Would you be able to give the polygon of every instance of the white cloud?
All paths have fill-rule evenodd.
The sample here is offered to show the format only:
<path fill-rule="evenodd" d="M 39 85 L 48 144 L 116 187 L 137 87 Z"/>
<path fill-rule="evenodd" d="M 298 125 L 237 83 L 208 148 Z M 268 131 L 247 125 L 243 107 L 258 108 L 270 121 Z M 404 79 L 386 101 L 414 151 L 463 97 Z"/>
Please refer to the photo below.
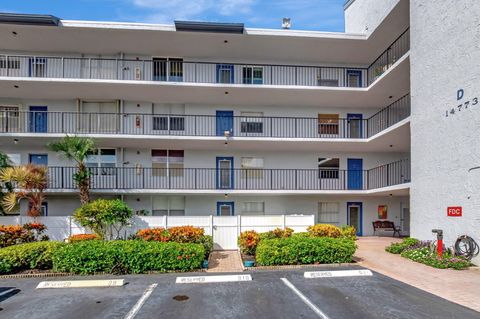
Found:
<path fill-rule="evenodd" d="M 135 6 L 144 9 L 148 9 L 152 11 L 144 19 L 149 22 L 155 22 L 170 23 L 174 20 L 179 19 L 197 19 L 206 13 L 211 13 L 223 16 L 230 16 L 249 13 L 256 0 L 131 0 Z"/>

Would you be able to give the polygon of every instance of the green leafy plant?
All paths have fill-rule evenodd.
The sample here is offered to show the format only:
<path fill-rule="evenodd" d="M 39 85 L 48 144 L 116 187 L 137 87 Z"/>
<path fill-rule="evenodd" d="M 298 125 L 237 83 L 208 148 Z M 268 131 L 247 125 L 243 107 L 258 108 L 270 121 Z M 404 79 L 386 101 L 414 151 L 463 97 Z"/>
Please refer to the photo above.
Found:
<path fill-rule="evenodd" d="M 119 272 L 126 273 L 144 273 L 150 271 L 190 271 L 195 269 L 199 269 L 204 258 L 205 252 L 204 247 L 200 244 L 183 244 L 171 242 L 167 243 L 157 242 L 153 241 L 149 242 L 136 240 L 132 241 L 84 241 L 66 245 L 54 252 L 53 259 L 53 267 L 55 271 L 68 272 L 80 274 L 92 274 L 100 272 L 115 273 Z"/>
<path fill-rule="evenodd" d="M 386 251 L 395 254 L 401 254 L 402 252 L 419 243 L 419 240 L 418 240 L 414 238 L 405 238 L 399 243 L 393 243 L 385 248 Z"/>
<path fill-rule="evenodd" d="M 341 233 L 340 237 L 347 238 L 352 240 L 356 240 L 356 235 L 357 231 L 356 231 L 355 227 L 346 225 L 347 226 L 343 226 L 339 229 L 341 230 Z"/>
<path fill-rule="evenodd" d="M 0 249 L 0 274 L 7 274 L 33 269 L 43 270 L 52 268 L 52 256 L 54 252 L 65 244 L 58 242 L 44 242 L 37 242 L 21 244 Z"/>
<path fill-rule="evenodd" d="M 352 257 L 356 249 L 355 241 L 344 238 L 313 237 L 297 236 L 293 236 L 288 238 L 284 238 L 264 240 L 260 242 L 256 250 L 256 260 L 258 264 L 267 266 L 278 265 L 315 264 L 348 263 L 352 261 Z"/>
<path fill-rule="evenodd" d="M 422 248 L 410 249 L 404 250 L 401 254 L 401 256 L 426 265 L 436 268 L 444 269 L 449 268 L 459 270 L 468 268 L 471 264 L 467 259 L 461 256 L 452 256 L 452 254 L 448 252 L 444 252 L 442 257 L 437 256 L 436 252 L 431 252 L 429 247 L 420 247 Z"/>
<path fill-rule="evenodd" d="M 118 238 L 122 228 L 128 225 L 133 213 L 131 209 L 122 201 L 118 199 L 111 200 L 103 199 L 98 199 L 96 200 L 85 204 L 75 211 L 74 218 L 81 226 L 89 228 L 102 239 L 109 239 Z"/>
<path fill-rule="evenodd" d="M 311 236 L 316 237 L 324 237 L 337 238 L 341 236 L 341 230 L 339 227 L 329 224 L 315 224 L 317 225 L 310 226 L 306 229 Z"/>
<path fill-rule="evenodd" d="M 261 240 L 265 239 L 282 238 L 286 238 L 292 236 L 293 232 L 294 232 L 293 229 L 286 227 L 285 229 L 279 228 L 277 228 L 271 231 L 263 233 L 260 233 L 260 236 Z"/>
<path fill-rule="evenodd" d="M 53 151 L 61 153 L 66 159 L 76 162 L 78 171 L 73 174 L 73 178 L 75 181 L 79 190 L 80 202 L 84 205 L 90 201 L 90 178 L 91 174 L 86 165 L 85 162 L 89 155 L 94 151 L 95 143 L 93 139 L 84 137 L 66 135 L 62 140 L 50 143 L 46 146 Z"/>

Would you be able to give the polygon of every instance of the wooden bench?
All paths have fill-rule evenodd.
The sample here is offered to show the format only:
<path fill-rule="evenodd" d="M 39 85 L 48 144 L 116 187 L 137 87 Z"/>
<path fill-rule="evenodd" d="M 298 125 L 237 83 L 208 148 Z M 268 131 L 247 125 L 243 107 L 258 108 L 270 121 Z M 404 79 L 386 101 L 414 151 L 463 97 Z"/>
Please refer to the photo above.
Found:
<path fill-rule="evenodd" d="M 393 222 L 391 221 L 376 221 L 372 222 L 374 233 L 375 236 L 377 230 L 388 231 L 393 231 L 393 237 L 395 237 L 395 233 L 396 235 L 397 233 L 400 238 L 400 228 L 399 226 L 395 226 Z"/>

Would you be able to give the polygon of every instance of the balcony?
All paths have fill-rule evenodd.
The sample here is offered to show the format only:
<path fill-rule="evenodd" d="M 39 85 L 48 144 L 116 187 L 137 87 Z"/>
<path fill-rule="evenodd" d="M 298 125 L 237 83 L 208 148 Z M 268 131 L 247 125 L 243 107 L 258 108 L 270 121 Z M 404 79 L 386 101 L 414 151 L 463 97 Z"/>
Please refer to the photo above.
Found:
<path fill-rule="evenodd" d="M 280 86 L 360 88 L 368 87 L 409 51 L 409 31 L 408 29 L 398 38 L 368 67 L 282 65 L 268 64 L 241 64 L 222 61 L 216 62 L 200 62 L 186 61 L 182 59 L 157 59 L 141 60 L 69 57 L 38 56 L 0 55 L 0 77 L 20 78 L 77 79 L 111 80 L 116 81 L 138 81 L 234 85 L 247 86 L 251 85 Z"/>
<path fill-rule="evenodd" d="M 163 169 L 159 168 L 119 168 L 115 167 L 91 168 L 91 190 L 134 190 L 140 192 L 147 190 L 208 190 L 229 191 L 233 190 L 252 191 L 365 191 L 403 184 L 410 182 L 410 161 L 405 159 L 368 170 L 351 171 L 334 169 L 236 169 L 192 168 Z M 72 176 L 78 170 L 73 167 L 48 167 L 49 190 L 72 190 L 76 188 Z"/>
<path fill-rule="evenodd" d="M 353 118 L 335 118 L 321 115 L 317 118 L 295 117 L 268 117 L 212 115 L 183 115 L 119 113 L 87 113 L 65 112 L 48 112 L 38 111 L 22 112 L 11 108 L 0 112 L 0 133 L 27 133 L 40 136 L 60 134 L 125 135 L 177 136 L 194 137 L 226 137 L 268 138 L 337 139 L 368 139 L 407 118 L 410 114 L 410 96 L 406 95 L 367 119 Z"/>

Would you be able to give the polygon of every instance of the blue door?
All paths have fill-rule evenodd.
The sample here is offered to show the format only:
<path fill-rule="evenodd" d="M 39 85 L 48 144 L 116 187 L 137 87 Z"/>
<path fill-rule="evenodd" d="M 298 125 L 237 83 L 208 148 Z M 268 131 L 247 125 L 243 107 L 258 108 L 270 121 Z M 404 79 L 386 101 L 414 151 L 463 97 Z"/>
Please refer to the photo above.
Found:
<path fill-rule="evenodd" d="M 346 73 L 346 78 L 347 84 L 346 82 L 346 87 L 362 87 L 362 71 L 360 70 L 347 70 Z"/>
<path fill-rule="evenodd" d="M 216 111 L 216 135 L 219 136 L 225 136 L 225 131 L 226 131 L 230 132 L 230 136 L 234 135 L 233 134 L 233 111 Z"/>
<path fill-rule="evenodd" d="M 234 83 L 234 65 L 228 64 L 217 64 L 216 67 L 216 83 Z"/>
<path fill-rule="evenodd" d="M 347 225 L 354 227 L 356 230 L 356 235 L 358 236 L 362 236 L 363 234 L 363 203 L 359 202 L 347 202 Z"/>
<path fill-rule="evenodd" d="M 48 166 L 48 155 L 46 154 L 29 154 L 29 163 L 37 165 Z"/>
<path fill-rule="evenodd" d="M 362 190 L 363 188 L 363 159 L 348 159 L 348 189 L 351 190 Z"/>
<path fill-rule="evenodd" d="M 233 166 L 234 162 L 233 157 L 216 157 L 216 185 L 217 189 L 233 189 L 234 181 L 234 173 Z"/>
<path fill-rule="evenodd" d="M 233 216 L 234 214 L 234 202 L 217 202 L 217 216 Z"/>
<path fill-rule="evenodd" d="M 348 137 L 351 138 L 362 138 L 363 136 L 363 115 L 361 114 L 355 114 L 349 113 L 347 114 L 348 132 Z"/>
<path fill-rule="evenodd" d="M 30 132 L 42 133 L 46 133 L 47 131 L 48 120 L 47 119 L 47 106 L 30 106 L 29 119 L 29 128 Z"/>

